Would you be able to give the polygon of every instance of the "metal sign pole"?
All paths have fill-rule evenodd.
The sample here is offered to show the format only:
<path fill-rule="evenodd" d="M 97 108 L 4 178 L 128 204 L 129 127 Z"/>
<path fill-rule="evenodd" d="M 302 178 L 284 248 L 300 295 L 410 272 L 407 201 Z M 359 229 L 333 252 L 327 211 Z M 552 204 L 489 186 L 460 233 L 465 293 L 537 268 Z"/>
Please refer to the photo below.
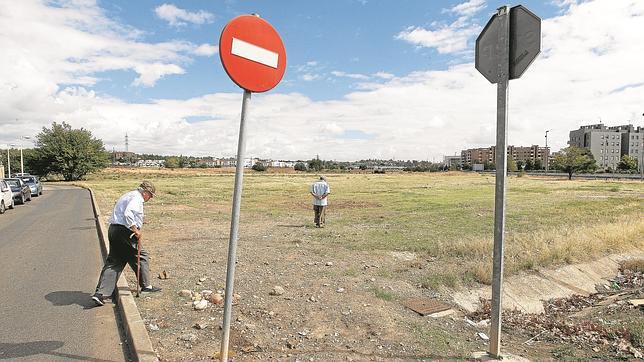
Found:
<path fill-rule="evenodd" d="M 505 218 L 505 202 L 507 166 L 507 129 L 508 113 L 507 109 L 509 77 L 509 53 L 510 17 L 507 5 L 498 9 L 500 25 L 498 34 L 497 51 L 499 59 L 498 65 L 497 104 L 496 156 L 495 216 L 494 231 L 492 298 L 492 309 L 489 354 L 496 358 L 500 357 L 501 321 L 503 269 L 503 253 Z"/>
<path fill-rule="evenodd" d="M 248 104 L 251 97 L 251 91 L 245 90 L 243 97 L 238 145 L 233 202 L 227 265 L 227 275 L 225 289 L 224 311 L 223 334 L 220 355 L 220 361 L 227 361 L 228 357 L 228 353 L 232 307 L 234 279 L 239 218 L 242 192 L 245 142 L 245 122 L 247 114 Z"/>

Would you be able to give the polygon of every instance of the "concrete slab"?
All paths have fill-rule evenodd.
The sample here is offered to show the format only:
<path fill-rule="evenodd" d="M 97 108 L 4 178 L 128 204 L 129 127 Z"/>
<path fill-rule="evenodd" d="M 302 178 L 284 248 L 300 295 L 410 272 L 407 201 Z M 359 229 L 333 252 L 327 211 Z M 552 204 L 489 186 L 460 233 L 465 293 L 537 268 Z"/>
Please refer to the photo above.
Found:
<path fill-rule="evenodd" d="M 528 313 L 543 313 L 543 301 L 551 299 L 568 297 L 574 294 L 588 295 L 596 292 L 596 285 L 608 283 L 607 279 L 614 277 L 618 272 L 619 263 L 624 260 L 633 259 L 644 259 L 644 251 L 634 251 L 627 254 L 615 254 L 590 262 L 564 266 L 557 269 L 540 271 L 533 274 L 526 274 L 509 277 L 504 280 L 502 304 L 503 310 L 518 310 Z M 491 299 L 491 286 L 457 292 L 453 293 L 453 301 L 466 312 L 475 312 L 480 306 L 480 299 Z"/>

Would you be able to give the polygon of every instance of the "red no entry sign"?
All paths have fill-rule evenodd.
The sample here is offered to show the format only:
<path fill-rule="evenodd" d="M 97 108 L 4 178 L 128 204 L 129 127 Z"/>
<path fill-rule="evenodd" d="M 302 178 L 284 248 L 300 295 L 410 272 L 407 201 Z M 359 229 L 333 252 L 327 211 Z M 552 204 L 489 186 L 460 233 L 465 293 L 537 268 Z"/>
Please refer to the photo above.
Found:
<path fill-rule="evenodd" d="M 266 21 L 255 15 L 241 15 L 230 21 L 223 29 L 219 43 L 219 52 L 224 69 L 232 80 L 243 89 L 253 92 L 265 92 L 276 86 L 282 78 L 286 68 L 286 52 L 282 41 L 276 30 Z"/>

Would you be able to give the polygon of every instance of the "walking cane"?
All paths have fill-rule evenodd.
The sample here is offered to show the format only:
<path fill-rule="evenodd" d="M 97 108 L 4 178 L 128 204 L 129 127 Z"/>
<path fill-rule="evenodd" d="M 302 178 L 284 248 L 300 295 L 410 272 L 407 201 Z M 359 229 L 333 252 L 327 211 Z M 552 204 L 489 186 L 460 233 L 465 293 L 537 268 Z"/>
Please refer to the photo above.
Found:
<path fill-rule="evenodd" d="M 137 288 L 136 297 L 140 297 L 140 253 L 141 247 L 140 238 L 137 238 L 137 271 L 136 275 L 137 281 Z M 132 233 L 130 237 L 131 238 L 136 234 Z"/>

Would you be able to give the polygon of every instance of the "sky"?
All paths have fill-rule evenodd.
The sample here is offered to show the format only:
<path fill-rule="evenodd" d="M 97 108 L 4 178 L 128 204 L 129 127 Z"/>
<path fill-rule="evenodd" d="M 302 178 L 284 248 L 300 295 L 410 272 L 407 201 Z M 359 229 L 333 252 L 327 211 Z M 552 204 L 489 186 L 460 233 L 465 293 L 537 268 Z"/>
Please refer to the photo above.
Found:
<path fill-rule="evenodd" d="M 256 13 L 271 24 L 281 36 L 287 53 L 285 76 L 277 86 L 266 93 L 253 93 L 247 109 L 246 156 L 288 160 L 321 159 L 347 161 L 371 158 L 439 161 L 464 149 L 495 145 L 496 132 L 496 88 L 474 68 L 475 40 L 501 3 L 482 0 L 439 1 L 413 0 L 383 1 L 365 0 L 298 1 L 232 0 L 186 1 L 0 0 L 0 148 L 33 146 L 31 139 L 54 122 L 66 122 L 75 128 L 84 128 L 103 141 L 107 150 L 125 151 L 125 134 L 129 140 L 128 151 L 155 154 L 230 157 L 236 154 L 243 91 L 229 79 L 220 62 L 218 41 L 225 24 L 238 15 Z M 554 151 L 567 146 L 569 132 L 587 124 L 644 126 L 644 0 L 526 0 L 522 4 L 542 19 L 541 52 L 521 77 L 509 82 L 508 144 L 520 146 L 544 145 L 548 129 L 548 144 Z"/>

